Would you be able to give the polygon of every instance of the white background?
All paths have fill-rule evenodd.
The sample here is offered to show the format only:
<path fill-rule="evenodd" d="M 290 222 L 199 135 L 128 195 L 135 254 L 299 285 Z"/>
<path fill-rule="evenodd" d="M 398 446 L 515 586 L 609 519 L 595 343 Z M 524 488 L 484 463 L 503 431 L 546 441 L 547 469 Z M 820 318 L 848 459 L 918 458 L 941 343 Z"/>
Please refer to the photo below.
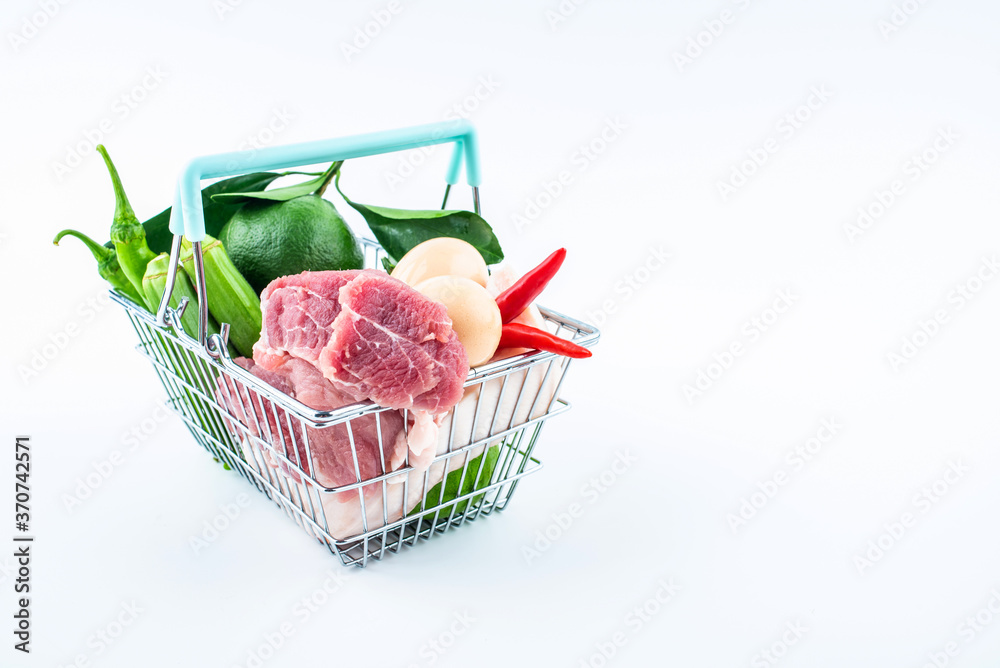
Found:
<path fill-rule="evenodd" d="M 242 666 L 285 621 L 295 630 L 263 665 L 504 666 L 922 666 L 953 641 L 949 666 L 993 666 L 1000 660 L 1000 622 L 988 609 L 1000 580 L 997 342 L 1000 283 L 982 262 L 1000 254 L 997 4 L 979 0 L 910 4 L 890 34 L 893 1 L 586 2 L 562 16 L 552 2 L 459 3 L 432 0 L 350 3 L 185 0 L 163 4 L 98 1 L 64 3 L 10 0 L 0 13 L 4 136 L 0 252 L 3 281 L 0 503 L 12 536 L 13 435 L 30 434 L 33 445 L 32 655 L 13 653 L 11 549 L 0 549 L 0 665 L 123 666 Z M 575 408 L 547 426 L 537 452 L 546 467 L 521 485 L 508 510 L 358 571 L 344 568 L 238 477 L 210 461 L 174 417 L 156 420 L 161 391 L 118 307 L 98 301 L 104 290 L 89 255 L 73 239 L 54 249 L 51 236 L 70 225 L 105 240 L 114 205 L 107 175 L 89 139 L 100 126 L 140 218 L 166 207 L 178 168 L 191 156 L 237 149 L 249 141 L 287 143 L 443 120 L 456 105 L 479 127 L 484 165 L 483 205 L 509 256 L 525 269 L 562 244 L 570 257 L 543 302 L 602 324 L 603 338 L 593 359 L 573 364 L 564 392 Z M 356 162 L 344 174 L 359 201 L 429 208 L 440 200 L 447 152 L 439 149 L 400 184 L 388 183 L 406 155 Z M 189 540 L 242 492 L 253 499 L 218 540 L 195 554 Z M 117 449 L 124 460 L 90 497 L 69 511 L 66 496 Z M 900 192 L 880 217 L 852 239 L 845 229 L 897 179 Z M 347 578 L 307 622 L 292 611 L 333 573 Z M 809 462 L 797 468 L 787 456 L 816 434 L 825 418 L 841 425 Z M 109 647 L 94 640 L 133 601 L 143 611 Z M 678 592 L 639 625 L 628 615 L 672 579 Z M 607 472 L 621 452 L 636 459 L 601 495 L 587 481 Z M 731 517 L 776 475 L 784 481 L 739 525 Z M 374 13 L 392 19 L 356 53 L 344 53 Z M 952 465 L 967 468 L 952 485 L 939 484 L 934 504 L 915 499 Z M 725 199 L 718 188 L 736 169 L 755 172 Z M 794 296 L 791 308 L 774 319 L 767 310 L 781 290 Z M 565 531 L 552 523 L 575 502 L 584 510 Z M 571 183 L 553 200 L 544 189 L 565 170 Z M 714 378 L 701 395 L 684 396 L 701 371 Z M 545 530 L 558 537 L 536 557 L 525 556 Z M 941 154 L 931 148 L 942 129 L 958 136 Z M 945 320 L 929 338 L 919 328 L 940 310 Z M 889 358 L 915 339 L 920 346 L 900 365 Z M 462 613 L 475 620 L 454 639 L 448 630 Z M 914 173 L 912 159 L 930 149 L 934 163 Z M 767 146 L 775 149 L 760 167 L 742 164 Z M 880 538 L 884 549 L 867 565 L 859 561 Z M 913 519 L 898 538 L 885 533 L 907 516 Z M 831 95 L 802 110 L 814 87 Z M 136 428 L 144 437 L 132 450 L 126 435 Z M 427 649 L 433 639 L 450 645 L 442 655 Z M 772 323 L 750 336 L 754 316 Z M 744 352 L 722 368 L 733 343 Z M 605 661 L 616 632 L 625 642 Z M 661 249 L 670 260 L 645 269 Z M 982 627 L 962 626 L 979 612 Z M 795 131 L 782 120 L 799 112 Z M 769 664 L 760 651 L 784 654 Z"/>

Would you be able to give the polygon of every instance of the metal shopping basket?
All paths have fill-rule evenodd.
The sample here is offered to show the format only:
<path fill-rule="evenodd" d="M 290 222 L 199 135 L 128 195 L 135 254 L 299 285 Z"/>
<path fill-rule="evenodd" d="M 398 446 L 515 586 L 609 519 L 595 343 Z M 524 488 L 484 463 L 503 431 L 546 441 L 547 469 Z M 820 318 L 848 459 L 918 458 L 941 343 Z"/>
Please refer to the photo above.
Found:
<path fill-rule="evenodd" d="M 137 349 L 150 360 L 168 396 L 166 405 L 182 419 L 197 442 L 277 504 L 309 534 L 348 565 L 366 566 L 367 562 L 506 507 L 521 478 L 542 468 L 533 452 L 545 420 L 571 407 L 559 395 L 571 358 L 533 351 L 470 370 L 463 398 L 443 420 L 434 459 L 428 469 L 416 470 L 407 459 L 397 468 L 366 477 L 361 474 L 355 440 L 362 429 L 376 433 L 381 462 L 386 462 L 383 435 L 391 410 L 365 401 L 329 411 L 312 409 L 258 379 L 232 360 L 226 347 L 227 325 L 220 334 L 207 335 L 208 310 L 200 244 L 205 235 L 200 180 L 251 172 L 360 157 L 454 141 L 455 145 L 448 171 L 444 207 L 464 161 L 467 183 L 472 187 L 475 210 L 479 212 L 479 169 L 475 131 L 467 122 L 446 122 L 387 132 L 197 158 L 189 163 L 179 179 L 170 224 L 173 239 L 167 290 L 155 315 L 114 292 L 110 296 L 125 310 L 140 339 Z M 315 479 L 311 445 L 328 428 L 347 431 L 355 475 L 353 483 L 328 488 Z M 182 234 L 193 242 L 198 303 L 169 308 L 170 291 L 176 274 Z M 548 330 L 588 347 L 596 343 L 600 333 L 592 326 L 547 309 L 540 309 Z M 199 338 L 187 335 L 179 324 L 184 307 L 198 307 L 200 326 Z M 376 242 L 362 239 L 366 267 L 378 268 L 385 253 Z M 403 414 L 403 430 L 410 423 Z"/>

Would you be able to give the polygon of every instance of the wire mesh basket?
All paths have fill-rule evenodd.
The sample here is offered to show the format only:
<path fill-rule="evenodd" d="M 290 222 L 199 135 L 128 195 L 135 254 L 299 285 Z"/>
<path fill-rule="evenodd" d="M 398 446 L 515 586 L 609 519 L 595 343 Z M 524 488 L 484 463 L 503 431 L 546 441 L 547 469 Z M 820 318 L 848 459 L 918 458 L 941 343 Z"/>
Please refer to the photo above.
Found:
<path fill-rule="evenodd" d="M 464 385 L 464 396 L 441 421 L 433 461 L 414 467 L 405 447 L 400 461 L 392 461 L 398 439 L 405 439 L 411 424 L 408 413 L 361 401 L 335 410 L 315 410 L 266 383 L 235 362 L 217 339 L 215 350 L 202 329 L 200 339 L 187 335 L 180 326 L 180 310 L 169 309 L 166 294 L 156 315 L 114 291 L 110 297 L 124 309 L 140 340 L 136 349 L 151 362 L 167 394 L 166 405 L 181 418 L 196 441 L 224 465 L 240 474 L 346 565 L 365 566 L 369 561 L 505 508 L 521 479 L 543 466 L 533 453 L 545 420 L 571 407 L 560 395 L 571 358 L 535 350 L 472 369 Z M 599 339 L 598 330 L 584 323 L 544 308 L 540 312 L 549 331 L 589 348 Z M 353 472 L 350 483 L 333 485 L 319 475 L 313 446 L 339 442 L 341 459 L 336 465 Z M 376 242 L 362 239 L 366 268 L 380 268 L 384 252 Z M 376 468 L 358 456 L 363 447 L 377 449 Z M 204 280 L 198 280 L 199 310 L 205 310 Z M 428 143 L 440 143 L 442 132 L 436 129 Z M 376 144 L 384 145 L 384 133 Z"/>

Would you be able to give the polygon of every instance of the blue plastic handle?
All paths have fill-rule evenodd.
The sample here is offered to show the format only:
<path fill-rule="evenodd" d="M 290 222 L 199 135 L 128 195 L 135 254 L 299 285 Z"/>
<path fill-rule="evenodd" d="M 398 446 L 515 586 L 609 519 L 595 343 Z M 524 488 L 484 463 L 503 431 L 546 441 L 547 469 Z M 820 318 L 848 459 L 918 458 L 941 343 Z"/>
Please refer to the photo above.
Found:
<path fill-rule="evenodd" d="M 443 143 L 456 142 L 446 177 L 448 185 L 457 184 L 464 157 L 467 184 L 477 188 L 481 181 L 477 138 L 473 126 L 466 120 L 455 120 L 380 132 L 294 144 L 218 154 L 194 158 L 185 167 L 178 180 L 170 222 L 170 230 L 174 235 L 184 234 L 191 242 L 200 242 L 205 236 L 201 189 L 202 179 L 230 176 L 257 171 L 263 171 L 375 155 Z"/>

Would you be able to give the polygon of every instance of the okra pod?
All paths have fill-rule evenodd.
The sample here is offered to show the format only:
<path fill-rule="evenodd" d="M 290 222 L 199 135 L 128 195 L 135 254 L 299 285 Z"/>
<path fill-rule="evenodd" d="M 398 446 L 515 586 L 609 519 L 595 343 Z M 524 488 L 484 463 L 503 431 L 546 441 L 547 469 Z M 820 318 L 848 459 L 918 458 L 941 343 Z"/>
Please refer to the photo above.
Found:
<path fill-rule="evenodd" d="M 118 261 L 116 251 L 99 244 L 88 236 L 76 230 L 67 229 L 58 233 L 53 241 L 54 245 L 59 245 L 60 240 L 65 236 L 71 236 L 77 238 L 84 243 L 98 262 L 98 274 L 113 287 L 137 304 L 146 308 L 146 300 L 124 274 Z"/>
<path fill-rule="evenodd" d="M 96 149 L 101 154 L 108 169 L 113 184 L 116 202 L 115 214 L 110 233 L 110 237 L 116 251 L 118 261 L 125 275 L 140 294 L 144 294 L 143 281 L 148 263 L 156 257 L 147 244 L 144 228 L 136 216 L 124 191 L 119 175 L 104 146 L 99 144 Z M 156 308 L 147 303 L 152 310 Z"/>
<path fill-rule="evenodd" d="M 262 326 L 260 301 L 256 293 L 232 262 L 221 242 L 207 234 L 202 242 L 202 252 L 208 307 L 211 314 L 219 323 L 230 324 L 229 340 L 239 353 L 246 357 L 252 357 L 254 344 L 259 339 Z M 185 237 L 182 241 L 181 263 L 192 284 L 197 282 L 194 264 L 194 246 Z"/>
<path fill-rule="evenodd" d="M 198 301 L 193 287 L 186 274 L 182 271 L 177 271 L 174 288 L 171 295 L 170 304 L 171 308 L 178 308 L 182 298 L 187 297 L 189 302 L 182 316 L 182 325 L 185 331 L 191 336 L 197 338 L 199 334 L 198 319 Z M 143 288 L 147 303 L 158 305 L 166 287 L 169 262 L 169 254 L 162 253 L 151 260 L 148 264 L 142 282 Z M 219 327 L 213 318 L 209 317 L 208 324 L 208 334 L 219 333 Z"/>

